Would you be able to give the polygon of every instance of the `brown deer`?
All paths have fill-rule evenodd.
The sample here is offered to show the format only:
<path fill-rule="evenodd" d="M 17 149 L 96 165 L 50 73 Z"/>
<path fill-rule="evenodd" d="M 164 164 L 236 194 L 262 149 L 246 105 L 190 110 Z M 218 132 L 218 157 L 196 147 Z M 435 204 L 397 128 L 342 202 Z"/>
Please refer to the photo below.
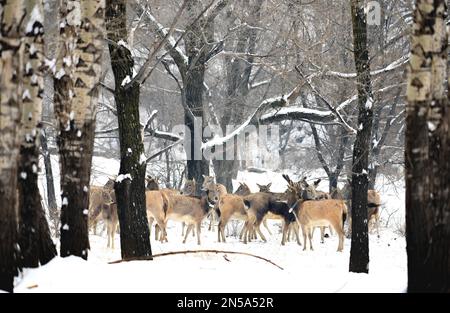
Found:
<path fill-rule="evenodd" d="M 214 206 L 214 193 L 206 192 L 202 192 L 202 196 L 198 197 L 181 195 L 175 195 L 170 197 L 168 209 L 166 215 L 166 221 L 169 219 L 185 222 L 188 226 L 183 242 L 185 244 L 187 237 L 194 226 L 196 227 L 197 239 L 198 246 L 201 244 L 200 236 L 201 230 L 201 221 L 207 216 L 209 212 Z M 166 238 L 167 234 L 164 227 L 163 234 L 165 240 Z"/>
<path fill-rule="evenodd" d="M 305 201 L 304 199 L 300 199 L 296 204 L 293 209 L 301 226 L 304 240 L 304 250 L 307 250 L 307 238 L 308 238 L 311 250 L 313 250 L 312 241 L 312 231 L 314 227 L 333 227 L 339 238 L 339 242 L 337 251 L 340 252 L 343 250 L 344 236 L 344 230 L 343 226 L 348 213 L 344 200 L 323 200 Z"/>
<path fill-rule="evenodd" d="M 239 186 L 234 193 L 234 194 L 244 196 L 248 195 L 252 192 L 251 191 L 247 184 L 240 182 L 239 181 Z"/>
<path fill-rule="evenodd" d="M 115 180 L 110 178 L 107 183 L 103 187 L 95 186 L 90 187 L 89 219 L 89 226 L 94 228 L 94 235 L 96 232 L 96 226 L 99 219 L 103 219 L 106 225 L 108 242 L 106 247 L 114 249 L 114 242 L 115 234 L 117 230 L 118 222 L 117 205 L 115 197 L 115 192 L 113 188 Z"/>
<path fill-rule="evenodd" d="M 205 183 L 203 185 L 204 190 L 212 191 L 214 195 L 214 200 L 216 203 L 215 209 L 218 217 L 219 217 L 218 230 L 218 242 L 226 242 L 225 234 L 224 230 L 226 226 L 230 219 L 235 219 L 242 220 L 246 223 L 248 218 L 242 196 L 234 194 L 228 194 L 228 193 L 224 185 L 220 184 L 215 184 L 213 180 L 209 179 L 205 179 Z M 247 237 L 244 238 L 244 243 L 247 243 Z"/>
<path fill-rule="evenodd" d="M 382 203 L 380 195 L 376 190 L 370 189 L 369 188 L 367 196 L 367 209 L 368 221 L 369 229 L 373 230 L 374 227 L 376 227 L 377 237 L 380 237 L 379 228 L 379 221 L 380 207 Z M 342 189 L 336 188 L 332 191 L 331 196 L 334 199 L 341 199 L 346 201 L 349 208 L 348 233 L 351 234 L 351 201 L 352 197 L 351 180 L 347 178 L 347 182 Z"/>

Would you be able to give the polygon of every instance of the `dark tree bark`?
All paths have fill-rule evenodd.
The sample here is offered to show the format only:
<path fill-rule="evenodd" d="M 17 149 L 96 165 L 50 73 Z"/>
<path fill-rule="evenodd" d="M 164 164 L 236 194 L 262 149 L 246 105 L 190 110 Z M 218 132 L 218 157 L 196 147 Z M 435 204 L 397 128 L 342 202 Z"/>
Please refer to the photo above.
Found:
<path fill-rule="evenodd" d="M 46 131 L 42 130 L 40 138 L 41 145 L 46 177 L 47 202 L 51 227 L 56 238 L 59 238 L 60 234 L 59 229 L 60 223 L 60 219 L 59 212 L 56 200 L 55 190 L 54 183 L 54 179 L 51 162 L 51 157 L 48 145 Z"/>
<path fill-rule="evenodd" d="M 209 59 L 220 51 L 221 45 L 214 45 L 214 20 L 221 11 L 227 4 L 229 0 L 221 0 L 211 4 L 209 7 L 204 7 L 201 0 L 191 0 L 186 2 L 186 8 L 187 18 L 193 22 L 189 26 L 189 31 L 184 35 L 185 53 L 181 52 L 179 47 L 175 48 L 170 42 L 166 42 L 165 46 L 178 68 L 181 78 L 182 83 L 181 90 L 181 101 L 183 105 L 185 116 L 185 123 L 190 132 L 190 137 L 186 133 L 185 144 L 189 144 L 189 147 L 185 147 L 186 151 L 187 165 L 187 179 L 196 179 L 197 185 L 197 193 L 200 194 L 200 190 L 204 180 L 203 175 L 209 175 L 209 161 L 204 158 L 201 146 L 203 139 L 203 131 L 205 127 L 203 100 L 205 68 Z M 153 18 L 148 20 L 153 26 L 161 39 L 167 35 L 167 34 Z M 142 11 L 142 6 L 138 11 Z M 194 123 L 198 123 L 197 127 Z"/>
<path fill-rule="evenodd" d="M 122 179 L 117 180 L 115 187 L 120 227 L 121 250 L 122 258 L 144 257 L 152 255 L 150 242 L 145 200 L 145 180 L 146 164 L 145 159 L 141 157 L 144 153 L 139 116 L 139 107 L 140 85 L 136 83 L 126 89 L 121 84 L 127 76 L 133 77 L 133 68 L 134 62 L 130 52 L 120 41 L 127 42 L 126 13 L 126 0 L 106 0 L 106 20 L 107 36 L 110 41 L 109 48 L 111 59 L 111 64 L 115 80 L 115 89 L 114 93 L 117 110 L 117 114 L 119 126 L 120 153 L 121 159 L 119 174 Z"/>
<path fill-rule="evenodd" d="M 329 129 L 330 133 L 332 133 L 336 140 L 335 146 L 337 150 L 337 156 L 332 155 L 331 158 L 335 163 L 335 167 L 333 171 L 330 165 L 325 159 L 323 145 L 318 134 L 316 126 L 312 123 L 310 123 L 311 130 L 313 135 L 314 143 L 315 143 L 316 155 L 328 177 L 329 181 L 329 191 L 330 193 L 337 188 L 338 179 L 341 173 L 344 166 L 344 160 L 345 152 L 348 147 L 349 141 L 349 135 L 350 135 L 346 129 L 342 127 L 338 130 Z M 302 94 L 302 102 L 306 108 L 306 97 Z M 316 95 L 316 103 L 320 103 L 321 99 Z"/>
<path fill-rule="evenodd" d="M 450 118 L 449 96 L 446 92 L 445 83 L 447 75 L 448 43 L 448 35 L 446 31 L 447 1 L 439 0 L 432 3 L 422 0 L 417 0 L 414 16 L 414 31 L 412 37 L 412 42 L 407 94 L 408 103 L 405 158 L 406 168 L 406 232 L 408 263 L 408 292 L 450 292 L 450 201 L 449 197 L 450 181 L 450 156 L 449 152 L 450 136 L 449 128 Z"/>
<path fill-rule="evenodd" d="M 358 104 L 359 111 L 358 120 L 358 128 L 353 150 L 352 181 L 352 233 L 350 257 L 350 264 L 349 268 L 351 272 L 364 273 L 369 273 L 369 250 L 368 233 L 367 210 L 368 172 L 368 159 L 370 147 L 373 114 L 372 107 L 373 101 L 370 71 L 370 63 L 367 45 L 367 27 L 365 19 L 364 4 L 362 0 L 352 0 L 351 7 L 353 30 L 354 56 L 357 74 Z"/>
<path fill-rule="evenodd" d="M 251 4 L 247 2 L 244 5 L 243 10 L 248 11 L 248 20 L 244 21 L 249 25 L 237 34 L 236 46 L 232 47 L 228 47 L 227 50 L 232 50 L 236 53 L 249 54 L 244 58 L 234 58 L 229 56 L 225 57 L 227 101 L 225 109 L 220 124 L 223 134 L 226 134 L 227 125 L 238 125 L 243 122 L 247 97 L 250 91 L 250 77 L 253 67 L 254 56 L 257 40 L 257 27 L 259 23 L 261 15 L 261 8 L 263 1 L 259 0 Z M 233 140 L 228 143 L 224 144 L 222 149 L 223 153 L 223 160 L 213 160 L 214 169 L 217 182 L 223 184 L 231 192 L 233 188 L 232 184 L 232 180 L 236 178 L 238 173 L 238 162 L 236 153 L 237 147 L 235 140 Z M 234 158 L 230 160 L 226 158 L 226 151 L 231 148 L 235 151 Z M 227 13 L 227 18 L 231 18 L 231 10 Z"/>

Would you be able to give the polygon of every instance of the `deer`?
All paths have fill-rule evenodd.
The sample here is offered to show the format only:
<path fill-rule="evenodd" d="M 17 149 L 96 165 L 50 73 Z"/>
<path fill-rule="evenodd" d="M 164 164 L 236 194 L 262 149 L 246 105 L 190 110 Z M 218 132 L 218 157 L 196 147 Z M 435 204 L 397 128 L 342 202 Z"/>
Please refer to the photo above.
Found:
<path fill-rule="evenodd" d="M 380 237 L 379 228 L 379 218 L 381 202 L 381 197 L 379 193 L 375 190 L 369 188 L 367 195 L 367 207 L 368 225 L 373 225 L 372 228 L 376 227 L 377 235 L 378 239 Z M 339 199 L 347 201 L 349 209 L 348 229 L 348 233 L 351 234 L 351 201 L 352 197 L 351 180 L 347 178 L 347 182 L 342 189 L 336 188 L 332 191 L 331 196 L 334 199 Z"/>
<path fill-rule="evenodd" d="M 104 220 L 106 224 L 108 242 L 106 247 L 114 249 L 114 244 L 115 234 L 117 230 L 119 220 L 118 219 L 116 198 L 115 197 L 115 192 L 113 188 L 115 180 L 110 178 L 107 183 L 103 187 L 97 186 L 91 186 L 90 190 L 89 209 L 89 226 L 94 228 L 94 235 L 96 232 L 96 224 L 100 218 Z"/>
<path fill-rule="evenodd" d="M 242 220 L 247 223 L 248 216 L 245 207 L 242 196 L 235 194 L 228 194 L 225 186 L 221 184 L 217 184 L 214 182 L 214 178 L 210 176 L 206 176 L 202 185 L 202 189 L 213 193 L 216 204 L 215 209 L 216 213 L 219 218 L 218 229 L 218 242 L 226 242 L 225 234 L 224 230 L 226 226 L 230 219 L 235 219 Z M 247 237 L 245 237 L 243 241 L 247 244 Z M 243 190 L 246 187 L 242 187 Z"/>
<path fill-rule="evenodd" d="M 303 235 L 304 251 L 307 249 L 307 237 L 310 245 L 310 250 L 313 250 L 312 239 L 312 231 L 314 227 L 333 227 L 339 238 L 337 252 L 343 252 L 344 234 L 344 223 L 348 214 L 347 206 L 343 200 L 335 200 L 333 199 L 308 201 L 302 198 L 297 201 L 297 203 L 291 208 L 301 226 Z"/>
<path fill-rule="evenodd" d="M 201 232 L 201 223 L 202 221 L 214 207 L 214 199 L 215 197 L 213 192 L 203 191 L 201 197 L 181 195 L 173 195 L 170 199 L 165 221 L 169 219 L 185 222 L 188 226 L 183 242 L 185 243 L 190 232 L 194 226 L 196 227 L 197 241 L 197 245 L 201 244 L 200 236 Z M 164 227 L 163 234 L 165 241 L 167 234 L 165 228 Z"/>
<path fill-rule="evenodd" d="M 271 194 L 275 200 L 280 201 L 285 201 L 286 199 L 286 191 L 282 193 L 277 193 L 269 191 L 272 184 L 273 183 L 270 183 L 266 185 L 261 185 L 257 183 L 258 189 L 259 187 L 259 192 Z M 281 217 L 269 211 L 266 215 L 262 222 L 265 228 L 266 228 L 270 235 L 272 235 L 272 233 L 268 227 L 267 223 L 267 219 L 278 220 L 282 219 Z"/>
<path fill-rule="evenodd" d="M 251 191 L 247 184 L 240 182 L 239 181 L 239 186 L 234 193 L 234 194 L 244 196 L 248 195 L 252 192 Z"/>
<path fill-rule="evenodd" d="M 307 200 L 318 200 L 323 199 L 324 196 L 319 194 L 316 189 L 319 184 L 321 179 L 316 180 L 312 185 L 308 184 L 307 177 L 303 177 L 300 181 L 294 183 L 286 173 L 281 176 L 287 181 L 290 192 L 298 193 L 299 197 L 302 197 Z M 320 227 L 321 233 L 321 243 L 324 243 L 325 233 L 325 227 Z M 292 228 L 289 228 L 287 238 L 291 237 L 290 233 Z M 295 225 L 292 225 L 292 226 L 295 231 Z M 292 206 L 294 203 L 291 202 L 290 205 Z M 331 232 L 331 227 L 330 230 Z"/>
<path fill-rule="evenodd" d="M 171 196 L 180 194 L 185 195 L 194 195 L 196 186 L 195 179 L 191 180 L 186 180 L 185 184 L 180 192 L 178 190 L 166 188 L 160 189 L 159 185 L 155 179 L 148 175 L 146 179 L 147 183 L 146 188 L 147 191 L 151 190 L 154 191 L 156 190 L 164 193 L 164 197 L 161 199 L 158 195 L 153 193 L 149 193 L 150 196 L 156 197 L 156 199 L 152 199 L 149 201 L 156 201 L 154 205 L 161 207 L 165 206 L 164 202 L 168 202 Z M 160 231 L 161 229 L 159 225 L 164 222 L 161 221 L 155 225 L 155 240 L 161 239 Z M 149 216 L 148 218 L 150 230 L 151 231 L 155 218 L 152 214 L 148 214 Z M 182 236 L 184 236 L 185 230 L 185 224 L 183 221 L 182 226 Z M 195 236 L 195 232 L 193 230 L 193 236 Z M 160 210 L 160 207 L 155 210 Z"/>

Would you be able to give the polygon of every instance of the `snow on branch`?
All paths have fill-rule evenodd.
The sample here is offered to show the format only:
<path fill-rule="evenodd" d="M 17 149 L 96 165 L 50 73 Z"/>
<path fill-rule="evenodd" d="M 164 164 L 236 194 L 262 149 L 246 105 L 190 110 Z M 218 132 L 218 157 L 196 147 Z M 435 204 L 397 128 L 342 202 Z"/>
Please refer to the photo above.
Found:
<path fill-rule="evenodd" d="M 148 134 L 149 136 L 161 139 L 163 139 L 176 142 L 183 139 L 182 137 L 174 133 L 167 132 L 161 131 L 154 129 L 151 128 L 151 124 L 156 117 L 158 112 L 157 110 L 153 110 L 150 115 L 145 125 L 141 124 L 141 128 L 142 126 L 143 128 L 144 133 Z"/>
<path fill-rule="evenodd" d="M 217 137 L 210 140 L 202 144 L 202 150 L 216 146 L 222 145 L 235 137 L 245 130 L 246 127 L 250 125 L 254 125 L 259 123 L 261 114 L 265 111 L 272 108 L 272 109 L 284 107 L 286 106 L 297 98 L 304 83 L 301 83 L 288 94 L 264 100 L 259 105 L 252 115 L 250 115 L 248 119 L 231 133 L 223 137 Z"/>
<path fill-rule="evenodd" d="M 170 51 L 175 50 L 176 54 L 180 54 L 177 57 L 182 59 L 185 64 L 187 64 L 187 58 L 182 52 L 179 47 L 176 47 L 177 43 L 172 36 L 172 34 L 179 19 L 187 4 L 187 1 L 185 0 L 178 11 L 171 25 L 169 30 L 166 30 L 151 14 L 146 7 L 143 14 L 147 14 L 149 18 L 157 27 L 157 31 L 163 39 L 159 42 L 156 46 L 149 54 L 149 55 L 137 74 L 131 81 L 127 82 L 128 86 L 127 87 L 132 85 L 136 82 L 141 85 L 146 78 L 147 78 L 152 70 L 151 64 L 154 62 L 153 59 L 156 54 L 164 45 L 169 46 Z M 175 56 L 172 56 L 174 59 L 175 61 Z"/>
<path fill-rule="evenodd" d="M 166 147 L 154 154 L 147 158 L 145 162 L 148 163 L 152 160 L 169 150 L 173 148 L 175 146 L 183 142 L 183 139 L 179 139 L 179 140 L 170 145 Z"/>
<path fill-rule="evenodd" d="M 392 71 L 403 66 L 404 65 L 408 63 L 409 59 L 409 55 L 405 55 L 391 63 L 385 67 L 381 69 L 373 71 L 371 71 L 371 76 L 375 76 Z M 347 79 L 356 78 L 358 74 L 354 73 L 345 73 L 334 71 L 326 71 L 322 74 L 325 76 L 330 76 L 342 78 Z"/>
<path fill-rule="evenodd" d="M 170 54 L 176 63 L 178 67 L 185 68 L 188 66 L 188 58 L 182 50 L 177 46 L 177 42 L 174 38 L 164 26 L 156 20 L 156 18 L 151 14 L 149 10 L 146 9 L 146 14 L 149 20 L 153 25 L 155 29 L 159 36 L 166 39 L 164 44 L 166 49 Z"/>

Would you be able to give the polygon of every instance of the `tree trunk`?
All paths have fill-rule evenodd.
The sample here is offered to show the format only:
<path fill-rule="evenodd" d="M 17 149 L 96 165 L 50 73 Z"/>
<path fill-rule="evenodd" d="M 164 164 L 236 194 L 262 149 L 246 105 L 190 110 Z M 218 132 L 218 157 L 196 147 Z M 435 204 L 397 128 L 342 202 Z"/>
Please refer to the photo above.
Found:
<path fill-rule="evenodd" d="M 0 201 L 1 205 L 0 214 L 0 289 L 9 292 L 13 292 L 13 279 L 16 272 L 18 234 L 17 229 L 17 160 L 19 156 L 19 138 L 20 112 L 22 93 L 20 86 L 22 70 L 22 62 L 23 51 L 21 39 L 22 19 L 22 11 L 23 0 L 10 0 L 8 1 L 0 1 L 0 114 Z"/>
<path fill-rule="evenodd" d="M 195 121 L 192 121 L 191 116 L 187 113 L 185 113 L 185 121 L 190 133 L 190 137 L 185 142 L 190 143 L 190 151 L 186 149 L 187 157 L 187 178 L 191 180 L 193 179 L 197 182 L 196 187 L 197 187 L 196 194 L 200 195 L 203 182 L 203 175 L 209 175 L 209 161 L 205 159 L 201 147 L 203 136 L 203 131 L 206 126 L 206 122 L 204 118 L 203 101 L 203 87 L 205 70 L 204 65 L 198 61 L 197 64 L 193 65 L 186 78 L 185 82 L 185 99 L 188 107 L 195 117 Z"/>
<path fill-rule="evenodd" d="M 22 99 L 22 128 L 20 134 L 21 145 L 18 172 L 19 210 L 20 214 L 19 224 L 20 267 L 36 267 L 49 261 L 56 255 L 56 250 L 49 233 L 44 211 L 42 205 L 38 187 L 39 145 L 41 126 L 41 118 L 42 108 L 44 67 L 43 40 L 43 7 L 41 1 L 27 1 L 25 8 L 26 16 L 24 23 L 25 44 L 24 57 L 23 87 L 24 91 Z M 45 251 L 40 251 L 40 247 L 45 247 Z"/>
<path fill-rule="evenodd" d="M 60 233 L 59 229 L 60 225 L 60 219 L 59 212 L 57 204 L 56 199 L 54 184 L 54 180 L 51 161 L 51 157 L 48 146 L 47 139 L 47 135 L 42 128 L 40 139 L 42 150 L 43 159 L 46 173 L 46 183 L 47 197 L 49 216 L 50 221 L 52 230 L 55 237 L 58 238 L 60 237 Z"/>
<path fill-rule="evenodd" d="M 448 51 L 446 27 L 447 9 L 446 1 L 442 0 L 434 1 L 431 5 L 429 1 L 417 0 L 414 16 L 414 29 L 408 81 L 407 97 L 408 101 L 405 159 L 406 167 L 406 231 L 408 262 L 408 292 L 450 292 L 450 257 L 449 252 L 450 240 L 449 169 L 449 149 L 450 137 L 449 128 L 450 120 L 449 95 L 445 95 L 445 82 L 447 74 L 447 57 Z"/>
<path fill-rule="evenodd" d="M 370 63 L 367 46 L 367 28 L 363 4 L 363 0 L 352 0 L 351 5 L 353 32 L 354 56 L 357 73 L 358 105 L 359 109 L 357 134 L 353 150 L 352 181 L 352 236 L 350 256 L 350 264 L 349 268 L 351 272 L 364 273 L 369 273 L 369 250 L 368 233 L 367 210 L 368 172 L 368 156 L 369 154 L 373 115 L 372 107 L 373 101 L 370 72 Z"/>
<path fill-rule="evenodd" d="M 224 111 L 223 116 L 220 122 L 222 130 L 225 136 L 228 125 L 238 125 L 242 123 L 248 95 L 249 93 L 250 76 L 253 68 L 253 55 L 256 47 L 257 39 L 257 29 L 261 16 L 261 7 L 263 1 L 259 0 L 251 4 L 245 3 L 243 10 L 249 11 L 248 20 L 248 24 L 255 27 L 246 27 L 239 32 L 236 44 L 232 49 L 237 53 L 250 54 L 246 59 L 230 57 L 225 57 L 227 98 L 226 108 Z M 237 146 L 234 139 L 228 143 L 223 145 L 223 160 L 215 160 L 213 161 L 217 182 L 223 184 L 231 192 L 233 191 L 232 180 L 236 178 L 238 173 Z M 234 156 L 231 160 L 226 158 L 226 151 L 229 145 L 234 145 Z M 227 17 L 231 17 L 231 10 Z"/>
<path fill-rule="evenodd" d="M 120 227 L 121 253 L 123 258 L 152 256 L 145 202 L 145 181 L 146 165 L 145 158 L 141 157 L 144 153 L 139 116 L 139 104 L 140 86 L 136 83 L 126 89 L 121 84 L 127 76 L 132 77 L 134 63 L 130 50 L 121 43 L 127 41 L 126 15 L 126 0 L 107 0 L 106 13 L 106 23 L 108 39 L 110 40 L 109 47 L 111 62 L 115 80 L 115 99 L 117 110 L 119 129 L 120 150 L 121 160 L 119 174 L 115 187 Z"/>
<path fill-rule="evenodd" d="M 95 109 L 97 101 L 101 66 L 102 42 L 103 4 L 101 0 L 80 2 L 69 0 L 64 0 L 61 5 L 60 42 L 55 79 L 55 114 L 58 121 L 60 134 L 57 141 L 60 155 L 62 202 L 61 213 L 61 248 L 60 253 L 62 257 L 73 255 L 87 259 L 89 246 L 87 221 L 89 202 L 89 190 L 95 126 Z"/>

